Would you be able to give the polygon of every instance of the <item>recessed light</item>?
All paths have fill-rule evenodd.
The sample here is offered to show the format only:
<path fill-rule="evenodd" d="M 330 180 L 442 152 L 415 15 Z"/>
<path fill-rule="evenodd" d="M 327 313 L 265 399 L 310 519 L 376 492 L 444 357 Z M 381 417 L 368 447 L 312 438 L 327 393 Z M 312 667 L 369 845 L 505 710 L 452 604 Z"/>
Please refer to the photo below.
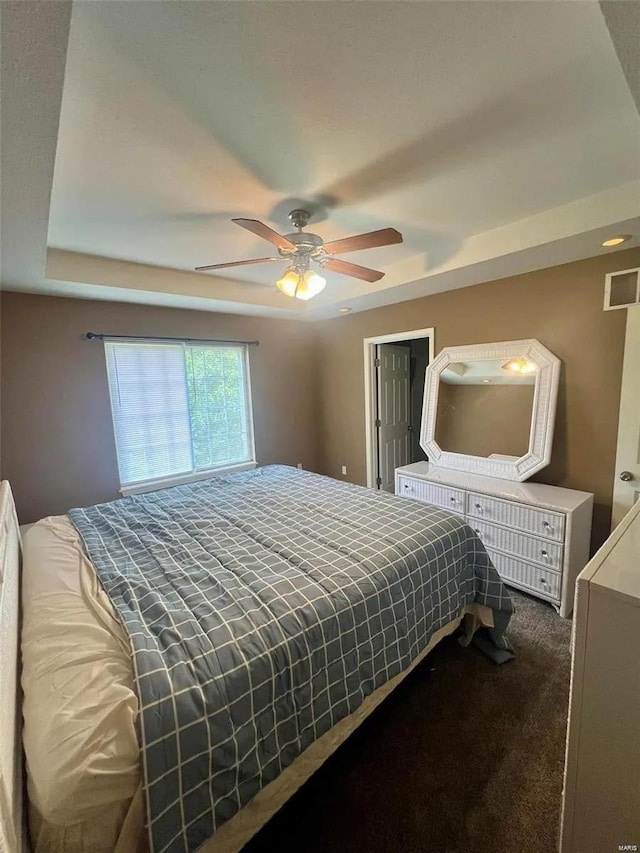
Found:
<path fill-rule="evenodd" d="M 491 382 L 491 380 L 489 379 L 484 379 L 482 380 L 483 384 L 490 384 Z"/>
<path fill-rule="evenodd" d="M 605 240 L 602 244 L 603 247 L 612 247 L 617 246 L 630 239 L 632 235 L 619 235 Z"/>
<path fill-rule="evenodd" d="M 352 309 L 349 307 L 340 307 L 339 309 L 338 307 L 338 312 L 344 314 L 350 313 Z"/>

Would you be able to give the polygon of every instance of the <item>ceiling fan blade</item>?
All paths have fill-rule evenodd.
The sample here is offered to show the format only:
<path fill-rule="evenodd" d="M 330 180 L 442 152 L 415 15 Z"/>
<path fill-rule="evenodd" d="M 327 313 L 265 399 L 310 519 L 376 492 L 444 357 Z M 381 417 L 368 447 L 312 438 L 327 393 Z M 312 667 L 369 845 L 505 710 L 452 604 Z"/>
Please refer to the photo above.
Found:
<path fill-rule="evenodd" d="M 385 273 L 346 261 L 338 259 L 328 259 L 321 265 L 325 268 L 341 274 L 346 275 L 369 282 L 374 282 L 379 280 L 384 277 Z"/>
<path fill-rule="evenodd" d="M 393 228 L 387 228 L 351 237 L 341 239 L 324 244 L 324 248 L 327 253 L 331 255 L 367 249 L 401 243 L 403 240 L 402 234 Z"/>
<path fill-rule="evenodd" d="M 196 271 L 202 271 L 247 265 L 258 264 L 275 261 L 282 261 L 282 258 L 258 258 L 254 259 L 250 259 L 233 262 L 200 266 L 195 268 Z"/>
<path fill-rule="evenodd" d="M 247 230 L 268 241 L 279 248 L 286 249 L 296 249 L 295 245 L 285 237 L 279 234 L 260 221 L 251 219 L 237 218 L 231 220 Z"/>

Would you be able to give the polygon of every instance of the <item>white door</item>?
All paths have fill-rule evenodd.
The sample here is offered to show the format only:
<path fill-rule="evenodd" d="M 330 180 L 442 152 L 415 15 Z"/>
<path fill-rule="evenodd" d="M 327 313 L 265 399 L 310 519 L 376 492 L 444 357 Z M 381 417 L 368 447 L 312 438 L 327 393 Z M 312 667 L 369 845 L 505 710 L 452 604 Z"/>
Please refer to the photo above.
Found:
<path fill-rule="evenodd" d="M 378 348 L 377 374 L 378 378 L 378 419 L 377 424 L 378 446 L 378 467 L 381 489 L 394 493 L 394 472 L 396 467 L 408 464 L 410 447 L 410 348 L 388 344 L 380 344 Z"/>
<path fill-rule="evenodd" d="M 618 524 L 640 496 L 640 307 L 632 307 L 627 310 L 627 321 L 619 421 L 618 438 L 613 493 L 612 529 Z"/>

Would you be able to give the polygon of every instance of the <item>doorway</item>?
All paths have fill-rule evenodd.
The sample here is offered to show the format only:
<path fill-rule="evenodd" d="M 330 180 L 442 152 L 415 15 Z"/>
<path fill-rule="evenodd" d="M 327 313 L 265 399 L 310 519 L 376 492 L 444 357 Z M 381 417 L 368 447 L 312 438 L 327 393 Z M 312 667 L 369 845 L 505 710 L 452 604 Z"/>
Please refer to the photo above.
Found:
<path fill-rule="evenodd" d="M 394 492 L 394 468 L 425 459 L 426 455 L 419 444 L 423 392 L 426 368 L 434 356 L 434 329 L 430 328 L 364 339 L 366 434 L 366 447 L 367 485 L 371 488 Z"/>

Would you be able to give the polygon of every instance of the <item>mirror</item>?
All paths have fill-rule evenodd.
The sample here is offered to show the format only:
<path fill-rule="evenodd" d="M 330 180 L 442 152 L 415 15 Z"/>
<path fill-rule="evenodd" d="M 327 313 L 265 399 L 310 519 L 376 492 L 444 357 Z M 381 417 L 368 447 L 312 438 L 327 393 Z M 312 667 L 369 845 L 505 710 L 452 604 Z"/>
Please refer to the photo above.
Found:
<path fill-rule="evenodd" d="M 554 422 L 560 361 L 535 339 L 467 347 L 451 347 L 442 351 L 427 370 L 421 434 L 421 444 L 432 464 L 516 480 L 524 480 L 549 463 Z"/>
<path fill-rule="evenodd" d="M 512 364 L 516 369 L 520 363 L 515 360 L 508 362 L 495 359 L 475 362 L 453 362 L 440 373 L 436 421 L 435 440 L 443 451 L 488 458 L 502 457 L 517 459 L 528 451 L 535 382 L 535 364 L 527 373 L 504 366 Z"/>

